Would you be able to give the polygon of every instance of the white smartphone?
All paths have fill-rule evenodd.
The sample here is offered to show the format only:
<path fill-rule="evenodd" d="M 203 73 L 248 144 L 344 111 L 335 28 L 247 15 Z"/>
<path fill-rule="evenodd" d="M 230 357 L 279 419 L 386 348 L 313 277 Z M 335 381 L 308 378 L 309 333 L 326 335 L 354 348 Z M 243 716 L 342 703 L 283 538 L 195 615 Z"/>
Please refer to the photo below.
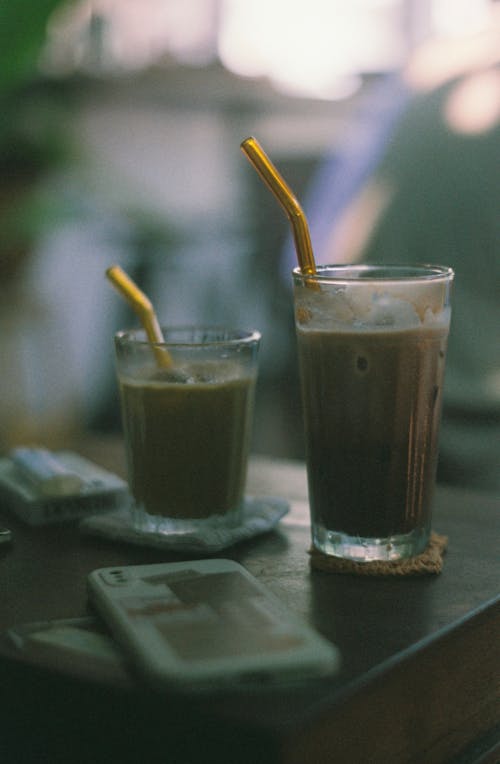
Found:
<path fill-rule="evenodd" d="M 106 568 L 93 571 L 88 578 L 89 597 L 107 624 L 111 632 L 144 678 L 157 687 L 174 687 L 181 690 L 198 690 L 255 685 L 261 686 L 278 682 L 330 675 L 339 666 L 339 653 L 335 646 L 286 610 L 280 602 L 241 565 L 225 558 L 174 563 Z"/>

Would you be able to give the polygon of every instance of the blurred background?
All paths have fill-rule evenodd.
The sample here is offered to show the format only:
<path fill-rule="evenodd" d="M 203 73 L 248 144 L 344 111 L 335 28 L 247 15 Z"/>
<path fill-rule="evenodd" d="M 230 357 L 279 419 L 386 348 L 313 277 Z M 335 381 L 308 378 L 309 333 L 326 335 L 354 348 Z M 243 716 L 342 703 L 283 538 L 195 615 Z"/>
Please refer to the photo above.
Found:
<path fill-rule="evenodd" d="M 263 335 L 253 448 L 257 453 L 296 458 L 304 456 L 291 297 L 290 269 L 295 263 L 285 216 L 238 148 L 244 137 L 256 136 L 306 207 L 317 261 L 379 258 L 445 262 L 457 270 L 457 315 L 447 398 L 449 465 L 443 478 L 491 489 L 497 480 L 500 385 L 498 329 L 499 176 L 498 127 L 500 104 L 498 6 L 489 0 L 205 0 L 84 0 L 71 2 L 17 0 L 0 8 L 0 451 L 36 441 L 52 448 L 74 445 L 91 435 L 119 433 L 120 423 L 113 365 L 112 333 L 137 321 L 103 276 L 107 266 L 119 262 L 150 296 L 163 323 L 222 323 L 260 329 Z M 462 432 L 479 423 L 477 441 L 488 454 L 489 466 Z M 464 345 L 465 321 L 478 325 Z M 467 471 L 462 467 L 474 451 L 477 462 Z"/>

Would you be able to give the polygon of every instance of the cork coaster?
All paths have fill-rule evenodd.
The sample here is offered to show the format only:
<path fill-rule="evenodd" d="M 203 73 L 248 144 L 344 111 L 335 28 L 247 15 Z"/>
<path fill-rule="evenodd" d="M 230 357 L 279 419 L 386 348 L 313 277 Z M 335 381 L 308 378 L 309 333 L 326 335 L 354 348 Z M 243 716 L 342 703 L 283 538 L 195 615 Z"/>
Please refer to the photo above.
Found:
<path fill-rule="evenodd" d="M 448 544 L 448 537 L 431 532 L 429 543 L 426 549 L 421 553 L 413 557 L 394 561 L 382 561 L 358 562 L 327 555 L 312 547 L 309 549 L 311 567 L 328 572 L 373 576 L 410 576 L 430 574 L 439 574 L 443 567 L 443 557 Z"/>

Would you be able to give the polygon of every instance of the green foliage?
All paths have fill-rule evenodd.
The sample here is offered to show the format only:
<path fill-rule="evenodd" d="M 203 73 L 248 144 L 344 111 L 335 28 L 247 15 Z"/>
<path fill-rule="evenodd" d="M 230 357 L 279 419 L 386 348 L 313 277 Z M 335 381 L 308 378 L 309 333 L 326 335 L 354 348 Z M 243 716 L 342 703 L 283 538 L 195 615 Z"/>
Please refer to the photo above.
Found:
<path fill-rule="evenodd" d="M 54 9 L 63 4 L 60 0 L 0 0 L 0 94 L 6 94 L 29 81 L 35 77 L 37 63 L 46 35 L 47 22 Z"/>
<path fill-rule="evenodd" d="M 38 175 L 61 158 L 63 146 L 60 127 L 61 98 L 57 88 L 43 81 L 38 72 L 37 65 L 47 35 L 47 23 L 54 10 L 64 4 L 61 0 L 0 0 L 0 173 L 3 178 Z"/>
<path fill-rule="evenodd" d="M 0 243 L 0 277 L 14 273 L 24 251 L 49 221 L 54 219 L 54 210 L 47 208 L 47 203 L 38 196 L 36 181 L 47 171 L 67 157 L 69 149 L 64 122 L 65 96 L 61 83 L 48 81 L 39 74 L 38 63 L 46 38 L 48 20 L 55 9 L 65 4 L 60 0 L 0 0 L 0 227 L 3 233 Z"/>

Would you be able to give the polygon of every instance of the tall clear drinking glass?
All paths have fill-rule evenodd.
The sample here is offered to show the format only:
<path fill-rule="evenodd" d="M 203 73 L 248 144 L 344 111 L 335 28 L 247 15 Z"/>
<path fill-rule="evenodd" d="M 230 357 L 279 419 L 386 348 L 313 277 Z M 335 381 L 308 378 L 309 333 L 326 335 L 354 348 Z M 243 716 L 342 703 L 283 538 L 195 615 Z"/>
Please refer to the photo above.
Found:
<path fill-rule="evenodd" d="M 313 545 L 326 554 L 360 561 L 397 559 L 419 554 L 427 545 L 430 532 L 432 499 L 438 455 L 438 439 L 446 348 L 450 319 L 450 298 L 453 270 L 442 266 L 319 265 L 315 276 L 304 276 L 298 268 L 293 271 L 294 299 L 302 393 Z"/>

